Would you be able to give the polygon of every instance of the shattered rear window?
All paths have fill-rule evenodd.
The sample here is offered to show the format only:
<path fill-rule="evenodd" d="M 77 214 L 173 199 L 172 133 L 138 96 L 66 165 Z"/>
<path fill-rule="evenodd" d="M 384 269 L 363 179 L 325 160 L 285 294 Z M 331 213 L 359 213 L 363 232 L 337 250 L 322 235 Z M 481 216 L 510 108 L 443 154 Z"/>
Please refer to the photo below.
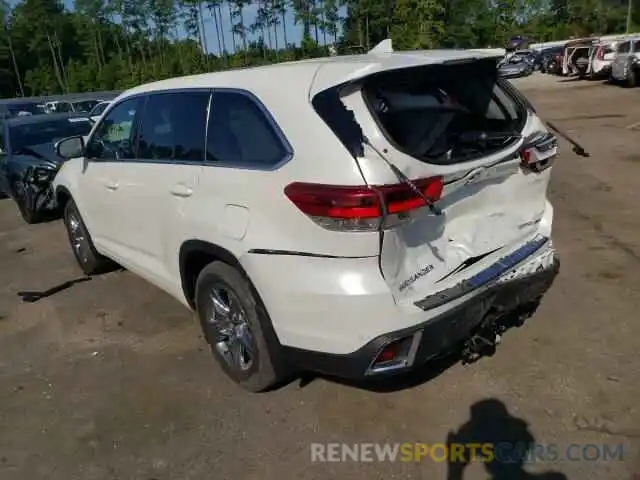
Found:
<path fill-rule="evenodd" d="M 518 138 L 527 116 L 526 103 L 520 99 L 518 94 L 498 77 L 494 61 L 477 61 L 466 63 L 411 68 L 381 73 L 365 83 L 363 89 L 364 96 L 371 113 L 388 140 L 400 150 L 429 163 L 446 164 L 472 160 L 505 148 Z M 472 140 L 476 137 L 481 138 L 484 131 L 489 139 L 481 142 Z"/>

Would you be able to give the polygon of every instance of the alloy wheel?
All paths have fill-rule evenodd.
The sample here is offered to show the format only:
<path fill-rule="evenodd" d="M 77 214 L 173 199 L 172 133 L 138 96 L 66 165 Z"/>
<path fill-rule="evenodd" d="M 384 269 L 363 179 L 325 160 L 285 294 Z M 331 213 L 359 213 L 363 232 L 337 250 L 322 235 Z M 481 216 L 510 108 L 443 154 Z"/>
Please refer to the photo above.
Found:
<path fill-rule="evenodd" d="M 72 213 L 68 218 L 69 235 L 72 248 L 78 259 L 83 263 L 89 262 L 89 243 L 81 223 L 77 215 Z"/>
<path fill-rule="evenodd" d="M 212 344 L 218 353 L 231 369 L 246 372 L 251 369 L 256 356 L 255 345 L 248 322 L 246 313 L 236 294 L 227 286 L 223 284 L 217 284 L 212 287 L 208 300 L 209 304 L 209 312 L 206 319 Z"/>

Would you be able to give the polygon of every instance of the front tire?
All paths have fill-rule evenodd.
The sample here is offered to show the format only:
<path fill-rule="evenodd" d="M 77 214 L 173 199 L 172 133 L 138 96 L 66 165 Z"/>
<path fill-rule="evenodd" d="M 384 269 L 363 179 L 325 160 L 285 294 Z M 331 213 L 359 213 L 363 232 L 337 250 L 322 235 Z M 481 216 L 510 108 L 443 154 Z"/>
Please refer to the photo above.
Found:
<path fill-rule="evenodd" d="M 69 240 L 75 258 L 82 271 L 87 275 L 93 275 L 104 272 L 110 269 L 112 262 L 108 259 L 97 252 L 89 233 L 78 211 L 77 207 L 73 201 L 69 199 L 64 208 L 64 213 L 63 217 Z"/>
<path fill-rule="evenodd" d="M 279 352 L 275 351 L 280 346 L 273 344 L 271 350 L 266 339 L 271 338 L 271 326 L 268 314 L 264 311 L 249 282 L 244 275 L 235 268 L 223 262 L 213 262 L 204 268 L 197 279 L 195 293 L 196 310 L 206 339 L 210 345 L 213 355 L 227 376 L 244 388 L 252 392 L 263 392 L 283 380 L 286 375 L 282 370 L 281 363 L 274 361 Z"/>
<path fill-rule="evenodd" d="M 26 199 L 27 194 L 20 182 L 16 181 L 13 185 L 13 190 L 14 194 L 13 196 L 21 216 L 26 223 L 30 225 L 35 224 L 40 222 L 42 217 L 38 213 L 34 211 L 27 198 Z"/>

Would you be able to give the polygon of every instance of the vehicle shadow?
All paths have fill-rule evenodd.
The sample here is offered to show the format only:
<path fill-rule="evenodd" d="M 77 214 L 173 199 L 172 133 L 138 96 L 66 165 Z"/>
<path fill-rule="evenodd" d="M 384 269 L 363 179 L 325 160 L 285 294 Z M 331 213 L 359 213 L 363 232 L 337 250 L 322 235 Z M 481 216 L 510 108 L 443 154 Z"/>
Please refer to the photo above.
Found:
<path fill-rule="evenodd" d="M 389 393 L 413 388 L 433 380 L 453 366 L 466 360 L 463 354 L 465 347 L 465 341 L 461 341 L 437 357 L 429 361 L 422 366 L 408 373 L 399 373 L 376 378 L 358 381 L 308 372 L 304 372 L 298 376 L 299 388 L 305 387 L 317 379 L 323 379 L 335 383 L 377 393 Z M 526 321 L 519 314 L 518 310 L 499 319 L 500 329 L 503 335 L 512 329 L 522 326 Z M 474 363 L 485 357 L 493 356 L 497 351 L 495 345 L 488 345 L 482 351 L 479 358 L 470 363 Z M 530 315 L 534 316 L 539 305 L 536 305 Z"/>
<path fill-rule="evenodd" d="M 431 381 L 461 361 L 460 351 L 461 347 L 430 361 L 422 367 L 409 374 L 397 374 L 378 379 L 358 381 L 352 380 L 309 372 L 304 372 L 298 376 L 299 388 L 303 388 L 318 379 L 321 379 L 346 386 L 377 393 L 389 393 L 409 389 Z"/>
<path fill-rule="evenodd" d="M 571 76 L 573 77 L 564 78 L 560 80 L 559 79 L 559 83 L 564 83 L 579 82 L 583 80 L 584 79 L 578 76 Z"/>
<path fill-rule="evenodd" d="M 42 291 L 20 291 L 16 294 L 21 297 L 22 301 L 26 303 L 33 303 L 45 298 L 47 298 L 62 291 L 66 290 L 79 283 L 82 283 L 93 280 L 93 276 L 84 276 L 69 280 Z M 125 271 L 124 267 L 122 267 L 114 263 L 113 265 L 109 265 L 106 269 L 105 274 Z M 19 250 L 15 253 L 20 253 L 25 250 Z"/>
<path fill-rule="evenodd" d="M 47 211 L 39 212 L 35 218 L 33 224 L 39 224 L 55 222 L 60 220 L 63 218 L 61 213 L 55 210 L 50 210 L 52 211 Z"/>
<path fill-rule="evenodd" d="M 47 298 L 55 294 L 70 288 L 77 283 L 81 283 L 92 280 L 92 277 L 81 277 L 67 281 L 43 291 L 20 291 L 16 294 L 21 297 L 22 301 L 28 303 L 33 303 L 45 298 Z"/>
<path fill-rule="evenodd" d="M 526 420 L 511 415 L 502 401 L 491 398 L 474 403 L 470 408 L 470 418 L 456 431 L 450 431 L 445 442 L 448 447 L 447 480 L 463 480 L 466 468 L 475 460 L 483 463 L 486 470 L 492 480 L 567 480 L 567 476 L 557 471 L 549 471 L 537 474 L 527 472 L 524 467 L 529 459 L 545 461 L 543 447 L 537 444 Z"/>

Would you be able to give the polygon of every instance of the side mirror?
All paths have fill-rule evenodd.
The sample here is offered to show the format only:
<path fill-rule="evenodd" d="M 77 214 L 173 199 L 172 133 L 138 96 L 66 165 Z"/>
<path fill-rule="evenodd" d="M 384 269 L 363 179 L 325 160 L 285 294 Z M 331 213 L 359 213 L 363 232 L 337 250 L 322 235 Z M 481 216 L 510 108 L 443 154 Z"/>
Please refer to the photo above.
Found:
<path fill-rule="evenodd" d="M 80 157 L 84 155 L 85 145 L 84 138 L 81 136 L 77 136 L 75 137 L 70 137 L 59 141 L 56 145 L 56 151 L 59 156 L 65 159 L 68 159 Z"/>

